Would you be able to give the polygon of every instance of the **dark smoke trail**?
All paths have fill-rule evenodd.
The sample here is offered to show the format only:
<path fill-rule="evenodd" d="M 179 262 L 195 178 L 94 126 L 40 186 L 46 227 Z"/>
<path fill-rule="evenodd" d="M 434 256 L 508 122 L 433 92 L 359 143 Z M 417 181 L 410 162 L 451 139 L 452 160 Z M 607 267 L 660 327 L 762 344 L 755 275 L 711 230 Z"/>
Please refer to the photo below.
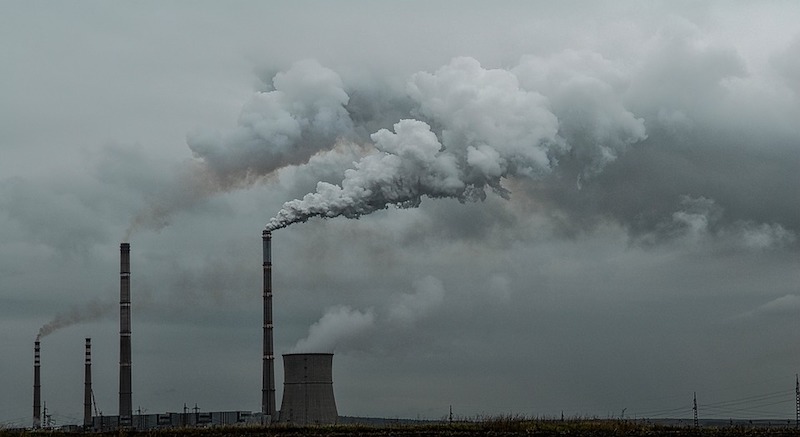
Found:
<path fill-rule="evenodd" d="M 84 307 L 73 307 L 70 311 L 57 314 L 52 320 L 41 327 L 36 338 L 38 340 L 60 329 L 80 323 L 84 322 L 97 320 L 110 313 L 114 307 L 114 303 L 104 302 L 99 302 L 95 301 L 90 303 Z"/>

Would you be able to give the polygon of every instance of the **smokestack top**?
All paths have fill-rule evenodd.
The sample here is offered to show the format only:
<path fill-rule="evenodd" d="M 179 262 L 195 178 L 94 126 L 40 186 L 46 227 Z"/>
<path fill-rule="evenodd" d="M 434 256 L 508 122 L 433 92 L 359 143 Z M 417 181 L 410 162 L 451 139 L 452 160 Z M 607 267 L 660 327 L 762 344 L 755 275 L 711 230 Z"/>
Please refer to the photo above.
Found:
<path fill-rule="evenodd" d="M 265 264 L 271 264 L 271 231 L 267 229 L 262 231 L 263 253 L 263 260 Z"/>
<path fill-rule="evenodd" d="M 130 249 L 130 244 L 126 242 L 122 242 L 124 243 L 120 243 L 120 250 L 127 251 L 131 250 Z"/>

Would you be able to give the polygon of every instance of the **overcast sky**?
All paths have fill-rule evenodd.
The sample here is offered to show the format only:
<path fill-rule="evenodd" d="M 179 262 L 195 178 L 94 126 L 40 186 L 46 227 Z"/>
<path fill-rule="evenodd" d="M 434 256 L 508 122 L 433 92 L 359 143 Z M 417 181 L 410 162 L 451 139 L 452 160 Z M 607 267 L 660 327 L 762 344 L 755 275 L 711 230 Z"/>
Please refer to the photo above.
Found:
<path fill-rule="evenodd" d="M 261 410 L 261 230 L 270 223 L 273 233 L 275 352 L 334 352 L 334 390 L 340 415 L 423 418 L 482 415 L 573 416 L 689 416 L 694 391 L 703 417 L 794 418 L 794 382 L 800 363 L 800 6 L 795 2 L 499 2 L 431 1 L 159 2 L 6 2 L 0 4 L 0 151 L 0 425 L 31 424 L 33 342 L 40 328 L 55 320 L 87 319 L 49 332 L 42 339 L 42 393 L 48 409 L 61 424 L 82 418 L 84 337 L 92 337 L 96 406 L 106 415 L 118 414 L 119 242 L 131 243 L 133 319 L 133 406 L 149 413 L 182 411 L 184 403 L 202 410 Z M 277 359 L 277 403 L 282 394 L 282 362 Z"/>

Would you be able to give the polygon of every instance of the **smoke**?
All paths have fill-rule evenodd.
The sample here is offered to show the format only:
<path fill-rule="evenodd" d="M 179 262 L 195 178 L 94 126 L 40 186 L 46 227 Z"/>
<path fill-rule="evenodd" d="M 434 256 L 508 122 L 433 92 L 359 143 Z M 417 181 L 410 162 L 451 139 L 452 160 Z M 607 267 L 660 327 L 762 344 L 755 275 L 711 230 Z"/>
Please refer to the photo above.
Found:
<path fill-rule="evenodd" d="M 371 328 L 375 322 L 375 315 L 371 309 L 361 311 L 345 306 L 336 306 L 328 309 L 321 319 L 310 327 L 308 336 L 297 343 L 292 349 L 292 353 L 313 351 L 318 352 L 332 352 L 338 344 Z"/>
<path fill-rule="evenodd" d="M 143 228 L 159 230 L 169 225 L 173 214 L 178 211 L 190 210 L 214 194 L 224 191 L 219 181 L 219 177 L 209 170 L 207 166 L 200 162 L 187 162 L 173 170 L 169 180 L 160 185 L 160 191 L 147 197 L 145 206 L 134 216 L 125 232 L 122 242 L 128 242 L 133 233 Z"/>
<path fill-rule="evenodd" d="M 307 337 L 298 341 L 292 349 L 292 353 L 305 352 L 332 352 L 337 349 L 348 349 L 367 346 L 370 340 L 383 336 L 387 330 L 408 330 L 413 328 L 417 321 L 429 316 L 444 302 L 445 290 L 441 281 L 433 276 L 427 276 L 413 283 L 414 292 L 400 294 L 384 308 L 371 308 L 360 310 L 347 306 L 339 305 L 328 308 L 323 316 L 309 328 Z"/>
<path fill-rule="evenodd" d="M 110 313 L 114 306 L 113 302 L 104 302 L 94 301 L 82 307 L 72 307 L 69 311 L 57 314 L 53 319 L 41 327 L 36 337 L 37 341 L 38 340 L 60 329 L 84 322 L 97 320 Z"/>
<path fill-rule="evenodd" d="M 758 223 L 747 220 L 738 220 L 731 222 L 725 221 L 726 211 L 712 199 L 704 197 L 695 197 L 684 195 L 679 198 L 680 209 L 672 213 L 671 218 L 659 224 L 655 231 L 641 238 L 641 242 L 652 242 L 668 239 L 680 239 L 697 243 L 711 240 L 750 249 L 765 249 L 787 247 L 793 245 L 797 239 L 796 233 L 777 223 Z"/>
<path fill-rule="evenodd" d="M 131 235 L 140 228 L 161 229 L 169 224 L 172 215 L 176 212 L 191 209 L 216 194 L 249 186 L 282 167 L 305 163 L 317 152 L 332 148 L 339 138 L 354 138 L 353 123 L 346 107 L 349 97 L 338 74 L 313 60 L 304 60 L 293 64 L 288 70 L 276 73 L 272 80 L 272 90 L 256 93 L 242 108 L 236 128 L 222 133 L 202 128 L 187 134 L 187 143 L 195 158 L 170 171 L 170 179 L 164 182 L 159 190 L 147 198 L 145 207 L 134 216 L 125 233 L 124 241 L 128 241 Z"/>
<path fill-rule="evenodd" d="M 196 157 L 202 160 L 226 187 L 247 183 L 286 165 L 302 163 L 319 150 L 330 147 L 339 136 L 350 134 L 354 128 L 346 107 L 349 97 L 338 74 L 313 60 L 305 60 L 296 63 L 286 71 L 277 73 L 272 80 L 274 90 L 258 93 L 243 107 L 236 128 L 224 134 L 205 131 L 194 132 L 188 136 L 188 145 Z"/>
<path fill-rule="evenodd" d="M 441 281 L 437 278 L 431 276 L 427 276 L 413 283 L 415 293 L 404 293 L 397 297 L 388 309 L 387 321 L 393 325 L 411 326 L 418 320 L 427 316 L 444 302 L 445 290 Z"/>
<path fill-rule="evenodd" d="M 125 239 L 138 227 L 162 228 L 176 210 L 189 209 L 215 193 L 248 186 L 272 174 L 298 190 L 265 225 L 271 231 L 316 217 L 358 217 L 391 207 L 417 208 L 425 198 L 451 198 L 463 202 L 483 201 L 489 191 L 510 200 L 512 186 L 518 198 L 529 196 L 531 205 L 553 218 L 560 230 L 570 235 L 608 219 L 617 221 L 636 237 L 663 230 L 664 218 L 673 218 L 667 232 L 702 224 L 703 215 L 675 214 L 674 199 L 684 194 L 715 199 L 729 211 L 725 220 L 764 223 L 772 228 L 748 233 L 752 246 L 769 245 L 796 229 L 797 217 L 787 201 L 769 200 L 778 215 L 770 218 L 752 194 L 754 184 L 765 183 L 778 187 L 792 168 L 780 149 L 764 151 L 770 171 L 732 175 L 728 168 L 749 163 L 747 152 L 732 153 L 704 137 L 700 125 L 716 126 L 708 101 L 738 98 L 730 81 L 747 73 L 740 58 L 728 48 L 702 42 L 702 35 L 682 29 L 653 38 L 651 54 L 634 63 L 610 59 L 592 51 L 568 50 L 546 56 L 524 55 L 516 66 L 486 69 L 477 59 L 462 56 L 435 70 L 412 73 L 400 88 L 392 81 L 369 81 L 361 71 L 344 77 L 313 60 L 300 61 L 273 76 L 267 90 L 256 93 L 242 109 L 237 126 L 225 132 L 197 130 L 186 137 L 194 158 L 166 187 L 147 199 L 148 206 L 133 219 Z M 359 151 L 346 159 L 332 151 L 338 148 Z M 307 185 L 316 182 L 316 187 L 308 193 Z M 705 68 L 709 57 L 715 68 Z"/>
<path fill-rule="evenodd" d="M 407 93 L 417 106 L 412 112 L 419 118 L 401 120 L 394 124 L 394 132 L 383 128 L 370 136 L 376 151 L 364 157 L 345 173 L 341 185 L 319 182 L 315 192 L 285 203 L 277 215 L 268 222 L 267 229 L 274 230 L 317 216 L 356 218 L 393 205 L 403 208 L 418 207 L 423 198 L 455 198 L 462 202 L 484 200 L 487 188 L 508 199 L 509 193 L 502 185 L 502 179 L 519 177 L 536 180 L 548 177 L 557 165 L 559 157 L 572 150 L 585 157 L 584 176 L 590 177 L 598 173 L 630 144 L 645 138 L 643 121 L 624 109 L 619 98 L 605 103 L 613 88 L 601 79 L 565 80 L 556 107 L 566 113 L 565 107 L 575 105 L 584 108 L 576 114 L 564 114 L 569 120 L 562 129 L 549 99 L 537 91 L 523 87 L 517 73 L 511 70 L 483 68 L 477 60 L 461 56 L 433 73 L 421 72 L 413 75 L 407 84 Z M 529 76 L 536 65 L 529 60 L 517 70 Z M 542 82 L 528 78 L 529 87 L 544 86 Z M 579 143 L 581 147 L 573 148 L 572 143 Z"/>
<path fill-rule="evenodd" d="M 450 197 L 467 198 L 467 187 L 463 181 L 454 156 L 445 152 L 440 152 L 441 146 L 427 124 L 416 120 L 402 120 L 395 125 L 395 133 L 382 130 L 373 135 L 378 152 L 366 156 L 356 163 L 356 167 L 345 172 L 341 187 L 327 182 L 319 182 L 315 193 L 307 194 L 302 200 L 288 201 L 278 215 L 270 221 L 267 230 L 274 230 L 299 221 L 304 221 L 313 216 L 334 217 L 342 215 L 352 219 L 385 208 L 389 203 L 404 207 L 414 207 L 420 204 L 422 195 L 433 197 Z"/>
<path fill-rule="evenodd" d="M 552 113 L 559 119 L 559 133 L 570 146 L 570 154 L 581 161 L 582 167 L 577 183 L 579 189 L 582 181 L 598 175 L 606 166 L 615 161 L 628 150 L 629 146 L 646 138 L 644 119 L 636 116 L 626 108 L 623 99 L 629 80 L 628 76 L 622 68 L 597 53 L 569 50 L 546 58 L 537 56 L 524 56 L 519 65 L 512 70 L 525 88 L 539 90 L 550 101 Z"/>
<path fill-rule="evenodd" d="M 646 138 L 643 121 L 626 109 L 621 97 L 627 77 L 613 63 L 595 54 L 569 52 L 548 58 L 524 57 L 514 69 L 484 68 L 475 58 L 457 57 L 435 71 L 411 74 L 402 90 L 361 80 L 348 86 L 339 74 L 313 60 L 303 60 L 274 75 L 267 90 L 258 92 L 243 106 L 236 126 L 225 132 L 200 129 L 187 135 L 187 143 L 195 158 L 172 172 L 171 179 L 146 199 L 146 206 L 133 219 L 123 240 L 142 227 L 162 229 L 176 211 L 190 209 L 214 194 L 248 186 L 283 168 L 306 164 L 342 143 L 367 144 L 373 149 L 344 170 L 342 183 L 319 182 L 314 192 L 286 204 L 267 226 L 271 231 L 315 216 L 356 218 L 393 205 L 406 208 L 419 206 L 423 198 L 454 198 L 466 203 L 485 199 L 487 189 L 507 198 L 510 194 L 502 184 L 504 179 L 520 177 L 536 181 L 551 175 L 560 158 L 570 154 L 579 159 L 582 168 L 576 184 L 592 178 L 627 150 L 629 145 Z M 319 168 L 341 167 L 341 163 L 323 164 Z"/>
<path fill-rule="evenodd" d="M 794 318 L 800 309 L 800 296 L 795 294 L 788 294 L 769 301 L 751 310 L 741 313 L 731 320 L 745 320 L 755 318 L 768 317 L 770 318 L 783 317 L 790 319 Z"/>

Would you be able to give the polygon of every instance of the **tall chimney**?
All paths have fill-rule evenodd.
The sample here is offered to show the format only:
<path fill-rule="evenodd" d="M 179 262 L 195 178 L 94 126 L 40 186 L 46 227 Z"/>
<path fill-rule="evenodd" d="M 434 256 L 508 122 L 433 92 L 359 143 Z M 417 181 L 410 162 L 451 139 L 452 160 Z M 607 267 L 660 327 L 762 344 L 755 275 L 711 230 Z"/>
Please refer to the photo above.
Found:
<path fill-rule="evenodd" d="M 83 424 L 84 428 L 88 430 L 92 427 L 92 386 L 91 363 L 91 339 L 86 337 L 85 342 L 85 381 L 84 404 L 84 417 Z"/>
<path fill-rule="evenodd" d="M 129 243 L 121 243 L 120 248 L 121 265 L 120 272 L 120 369 L 119 392 L 119 423 L 120 427 L 130 427 L 132 423 L 131 373 L 131 313 L 130 290 L 130 247 Z"/>
<path fill-rule="evenodd" d="M 271 232 L 265 229 L 262 233 L 263 259 L 263 302 L 264 306 L 263 315 L 263 347 L 262 402 L 262 415 L 268 416 L 267 421 L 272 421 L 277 419 L 276 412 L 274 366 L 273 337 L 272 310 L 272 275 L 271 252 Z"/>
<path fill-rule="evenodd" d="M 40 374 L 40 342 L 37 337 L 35 344 L 34 367 L 34 381 L 33 404 L 33 428 L 41 428 L 41 397 Z"/>

